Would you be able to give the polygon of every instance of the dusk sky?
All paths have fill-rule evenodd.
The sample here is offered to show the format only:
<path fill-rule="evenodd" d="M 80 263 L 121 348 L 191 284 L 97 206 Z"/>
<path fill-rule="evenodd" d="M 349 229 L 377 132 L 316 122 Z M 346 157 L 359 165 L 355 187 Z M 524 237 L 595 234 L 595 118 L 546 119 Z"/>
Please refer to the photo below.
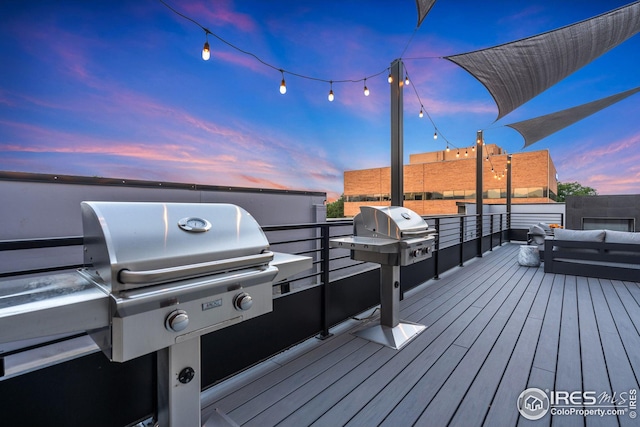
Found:
<path fill-rule="evenodd" d="M 596 189 L 599 194 L 640 194 L 640 93 L 630 97 L 526 148 L 522 136 L 504 125 L 543 115 L 640 86 L 640 35 L 635 36 L 496 122 L 497 108 L 489 92 L 467 72 L 442 57 L 489 47 L 556 29 L 628 4 L 630 0 L 438 0 L 417 31 L 416 0 L 297 0 L 166 0 L 169 5 L 231 44 L 273 65 L 274 69 L 208 35 L 212 58 L 206 62 L 200 57 L 206 33 L 194 23 L 177 15 L 157 0 L 119 1 L 41 1 L 3 0 L 0 7 L 0 170 L 247 187 L 323 191 L 333 200 L 343 192 L 343 171 L 388 166 L 390 161 L 390 92 L 387 76 L 390 63 L 401 56 L 412 84 L 404 92 L 404 144 L 405 164 L 411 154 L 445 149 L 444 138 L 433 139 L 434 127 L 426 116 L 419 119 L 420 100 L 444 137 L 457 147 L 472 146 L 478 129 L 483 129 L 486 142 L 497 144 L 511 153 L 549 149 L 561 181 L 576 181 Z M 331 85 L 324 80 L 357 80 L 353 83 L 333 83 L 334 101 L 326 99 Z M 280 69 L 285 70 L 287 94 L 279 93 Z M 366 80 L 371 96 L 363 96 L 363 77 L 379 74 Z"/>

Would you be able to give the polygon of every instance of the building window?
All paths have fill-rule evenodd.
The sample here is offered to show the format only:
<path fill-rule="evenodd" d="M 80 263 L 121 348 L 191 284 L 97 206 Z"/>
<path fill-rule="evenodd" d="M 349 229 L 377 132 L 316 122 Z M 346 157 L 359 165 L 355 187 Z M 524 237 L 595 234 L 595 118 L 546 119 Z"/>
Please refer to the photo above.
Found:
<path fill-rule="evenodd" d="M 497 199 L 501 198 L 502 194 L 500 189 L 491 189 L 487 190 L 485 198 L 492 199 Z"/>
<path fill-rule="evenodd" d="M 464 190 L 454 190 L 454 199 L 460 200 L 461 199 L 465 199 L 466 191 Z"/>
<path fill-rule="evenodd" d="M 538 187 L 534 188 L 529 188 L 528 197 L 531 198 L 540 198 L 544 197 L 544 192 L 542 187 Z"/>
<path fill-rule="evenodd" d="M 411 193 L 405 193 L 404 196 L 404 200 L 424 200 L 424 193 L 420 192 L 413 192 Z"/>
<path fill-rule="evenodd" d="M 528 196 L 528 188 L 515 188 L 514 190 L 513 197 L 516 198 L 527 198 Z"/>

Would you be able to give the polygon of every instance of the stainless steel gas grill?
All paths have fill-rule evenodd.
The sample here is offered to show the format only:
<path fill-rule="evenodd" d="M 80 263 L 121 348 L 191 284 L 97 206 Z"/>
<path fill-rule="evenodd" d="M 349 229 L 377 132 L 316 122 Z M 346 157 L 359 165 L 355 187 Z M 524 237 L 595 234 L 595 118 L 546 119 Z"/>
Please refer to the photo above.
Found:
<path fill-rule="evenodd" d="M 11 298 L 17 305 L 5 308 L 0 305 L 0 320 L 12 333 L 0 333 L 0 342 L 82 330 L 86 330 L 110 360 L 120 363 L 153 352 L 157 352 L 158 424 L 163 427 L 201 427 L 200 390 L 200 336 L 272 311 L 272 284 L 311 267 L 311 258 L 271 252 L 268 241 L 259 225 L 249 213 L 234 204 L 217 204 L 83 202 L 81 207 L 84 233 L 84 268 L 75 273 L 47 276 L 47 286 L 56 288 L 59 281 L 66 290 L 42 301 L 23 301 Z M 15 288 L 30 286 L 27 279 L 13 282 Z M 82 307 L 95 311 L 95 316 L 88 314 Z"/>
<path fill-rule="evenodd" d="M 406 208 L 397 206 L 384 207 L 370 206 L 361 206 L 361 212 L 354 217 L 354 236 L 330 239 L 331 247 L 351 249 L 351 259 L 381 264 L 380 294 L 381 292 L 380 324 L 360 330 L 355 334 L 366 339 L 394 348 L 399 349 L 424 330 L 424 326 L 399 319 L 400 287 L 400 266 L 406 266 L 430 258 L 435 240 L 435 230 L 430 229 L 427 223 L 416 213 Z"/>
<path fill-rule="evenodd" d="M 279 270 L 269 264 L 274 257 L 263 231 L 250 214 L 235 205 L 90 202 L 83 202 L 82 206 L 85 268 L 80 272 L 110 296 L 110 325 L 102 330 L 92 331 L 91 335 L 111 360 L 123 362 L 177 343 L 268 312 L 272 310 L 272 284 Z"/>

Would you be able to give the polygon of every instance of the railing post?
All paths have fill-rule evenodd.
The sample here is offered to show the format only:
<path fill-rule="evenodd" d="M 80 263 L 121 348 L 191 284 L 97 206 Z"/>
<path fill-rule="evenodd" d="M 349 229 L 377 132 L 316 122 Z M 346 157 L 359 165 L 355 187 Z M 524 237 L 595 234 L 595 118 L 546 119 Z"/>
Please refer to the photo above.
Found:
<path fill-rule="evenodd" d="M 439 279 L 439 254 L 440 246 L 439 248 L 440 228 L 440 218 L 435 218 L 435 225 L 436 231 L 438 234 L 436 237 L 434 246 L 434 255 L 433 253 L 434 258 L 435 274 L 434 279 Z"/>
<path fill-rule="evenodd" d="M 459 249 L 460 264 L 458 265 L 463 266 L 464 264 L 464 223 L 465 217 L 461 215 L 460 220 L 459 234 L 460 240 L 460 251 Z"/>
<path fill-rule="evenodd" d="M 330 246 L 330 229 L 329 224 L 322 224 L 321 227 L 321 272 L 322 288 L 321 311 L 321 316 L 322 330 L 318 338 L 323 340 L 331 336 L 329 332 L 329 312 L 330 290 L 329 282 Z"/>
<path fill-rule="evenodd" d="M 490 251 L 494 250 L 493 249 L 493 242 L 494 224 L 494 218 L 495 214 L 491 214 L 489 215 L 490 221 Z"/>
<path fill-rule="evenodd" d="M 500 213 L 499 222 L 500 223 L 499 230 L 499 234 L 500 238 L 499 241 L 500 246 L 504 245 L 503 244 L 503 235 L 504 231 L 503 224 L 503 215 L 504 214 Z"/>

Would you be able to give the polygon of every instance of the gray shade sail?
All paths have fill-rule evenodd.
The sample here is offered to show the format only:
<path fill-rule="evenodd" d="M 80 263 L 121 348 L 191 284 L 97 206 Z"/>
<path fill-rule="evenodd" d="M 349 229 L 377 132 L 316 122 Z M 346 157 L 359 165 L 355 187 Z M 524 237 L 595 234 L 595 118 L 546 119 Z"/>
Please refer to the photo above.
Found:
<path fill-rule="evenodd" d="M 640 31 L 640 0 L 628 5 L 590 19 L 546 33 L 494 47 L 468 53 L 444 57 L 465 69 L 483 84 L 491 94 L 497 104 L 499 112 L 496 121 L 569 75 L 623 42 Z"/>
<path fill-rule="evenodd" d="M 542 116 L 506 125 L 516 130 L 524 137 L 525 141 L 524 147 L 527 147 L 540 140 L 591 115 L 640 91 L 640 86 L 633 89 L 581 105 Z"/>
<path fill-rule="evenodd" d="M 418 13 L 418 20 L 417 27 L 419 27 L 426 16 L 429 12 L 433 5 L 435 4 L 436 0 L 416 0 L 416 4 Z"/>

